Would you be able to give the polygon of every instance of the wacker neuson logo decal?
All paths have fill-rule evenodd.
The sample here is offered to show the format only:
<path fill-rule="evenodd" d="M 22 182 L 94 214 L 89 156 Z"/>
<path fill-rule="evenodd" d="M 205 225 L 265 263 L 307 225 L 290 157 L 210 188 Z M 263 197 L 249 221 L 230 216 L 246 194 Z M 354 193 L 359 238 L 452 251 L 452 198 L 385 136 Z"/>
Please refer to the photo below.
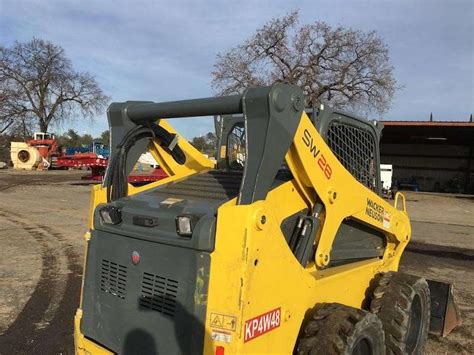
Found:
<path fill-rule="evenodd" d="M 390 217 L 389 212 L 385 211 L 384 207 L 380 205 L 374 201 L 369 198 L 367 198 L 367 202 L 365 214 L 379 222 L 382 223 L 384 227 L 389 228 L 390 226 Z"/>
<path fill-rule="evenodd" d="M 244 338 L 244 342 L 247 342 L 272 330 L 280 326 L 281 316 L 281 308 L 278 308 L 251 319 L 245 321 L 244 332 L 245 330 Z"/>

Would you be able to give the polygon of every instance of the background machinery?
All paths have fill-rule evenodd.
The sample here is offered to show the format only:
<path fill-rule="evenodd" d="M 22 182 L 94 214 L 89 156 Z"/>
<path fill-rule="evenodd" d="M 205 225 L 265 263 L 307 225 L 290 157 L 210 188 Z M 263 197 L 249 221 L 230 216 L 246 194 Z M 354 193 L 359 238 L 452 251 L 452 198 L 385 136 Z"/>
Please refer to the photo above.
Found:
<path fill-rule="evenodd" d="M 55 169 L 76 168 L 86 167 L 99 174 L 100 170 L 105 171 L 107 164 L 109 149 L 99 142 L 94 141 L 90 147 L 71 147 L 64 149 L 59 146 L 54 135 L 50 133 L 36 132 L 31 140 L 24 142 L 11 142 L 11 147 L 10 151 L 13 167 L 17 169 L 32 170 L 36 169 L 41 170 Z"/>
<path fill-rule="evenodd" d="M 10 152 L 11 158 L 14 168 L 28 170 L 32 170 L 36 169 L 41 170 L 47 170 L 51 165 L 51 158 L 60 154 L 54 135 L 49 133 L 35 132 L 33 138 L 25 142 L 11 142 L 11 147 Z"/>
<path fill-rule="evenodd" d="M 36 132 L 34 137 L 26 142 L 11 142 L 10 154 L 14 169 L 33 170 L 64 169 L 85 169 L 91 172 L 81 178 L 83 179 L 98 183 L 102 182 L 109 159 L 110 149 L 99 141 L 93 141 L 90 146 L 82 147 L 68 147 L 64 148 L 59 146 L 53 134 L 48 133 Z M 143 154 L 138 161 L 139 169 L 128 176 L 128 181 L 137 184 L 143 184 L 159 180 L 167 176 L 164 172 L 148 154 Z M 143 166 L 149 169 L 142 169 Z"/>
<path fill-rule="evenodd" d="M 397 272 L 401 256 L 410 238 L 411 230 L 404 197 L 398 192 L 393 206 L 381 198 L 379 147 L 380 125 L 331 110 L 314 110 L 308 115 L 304 110 L 305 97 L 298 87 L 286 85 L 247 89 L 243 95 L 163 103 L 137 102 L 113 103 L 108 110 L 112 152 L 103 185 L 93 187 L 84 278 L 80 305 L 75 318 L 75 345 L 77 354 L 175 354 L 207 353 L 220 355 L 240 353 L 357 354 L 421 354 L 429 330 L 445 335 L 459 321 L 452 297 L 452 286 Z M 219 146 L 216 166 L 177 134 L 163 117 L 169 118 L 218 115 Z M 169 177 L 139 188 L 127 184 L 127 177 L 140 154 L 147 148 Z"/>

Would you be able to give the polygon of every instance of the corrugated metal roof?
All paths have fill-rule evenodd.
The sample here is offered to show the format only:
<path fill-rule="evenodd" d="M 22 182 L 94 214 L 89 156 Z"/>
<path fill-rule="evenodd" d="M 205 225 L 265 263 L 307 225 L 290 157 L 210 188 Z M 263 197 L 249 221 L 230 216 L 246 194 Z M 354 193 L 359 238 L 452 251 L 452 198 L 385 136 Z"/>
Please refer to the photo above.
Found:
<path fill-rule="evenodd" d="M 395 121 L 392 120 L 388 121 L 380 121 L 386 126 L 419 126 L 442 127 L 448 127 L 452 126 L 457 127 L 474 127 L 474 122 L 462 121 Z"/>

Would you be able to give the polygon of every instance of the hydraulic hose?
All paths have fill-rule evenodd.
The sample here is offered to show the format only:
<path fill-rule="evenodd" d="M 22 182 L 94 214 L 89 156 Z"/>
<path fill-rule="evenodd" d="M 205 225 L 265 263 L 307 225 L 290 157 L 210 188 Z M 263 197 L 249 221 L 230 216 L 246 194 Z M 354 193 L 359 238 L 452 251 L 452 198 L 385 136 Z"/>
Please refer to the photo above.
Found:
<path fill-rule="evenodd" d="M 140 125 L 129 131 L 123 138 L 121 142 L 117 145 L 116 150 L 110 161 L 109 170 L 105 183 L 107 187 L 107 201 L 110 202 L 119 199 L 128 195 L 128 190 L 127 161 L 127 157 L 130 150 L 135 144 L 139 140 L 147 138 L 151 139 L 156 138 L 160 141 L 160 146 L 171 155 L 176 162 L 181 165 L 185 163 L 186 157 L 184 153 L 177 143 L 177 135 L 169 132 L 157 124 L 154 123 L 147 127 Z"/>

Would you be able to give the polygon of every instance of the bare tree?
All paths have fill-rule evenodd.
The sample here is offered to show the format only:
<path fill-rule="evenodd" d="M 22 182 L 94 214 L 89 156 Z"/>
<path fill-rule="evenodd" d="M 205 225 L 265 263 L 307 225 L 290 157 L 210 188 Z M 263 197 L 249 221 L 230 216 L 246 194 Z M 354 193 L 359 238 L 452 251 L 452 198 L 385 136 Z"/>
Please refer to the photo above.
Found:
<path fill-rule="evenodd" d="M 340 27 L 334 28 L 323 22 L 316 22 L 312 24 L 298 26 L 298 12 L 295 11 L 283 17 L 273 19 L 261 28 L 249 39 L 225 53 L 218 53 L 212 84 L 218 95 L 240 93 L 244 88 L 271 84 L 279 82 L 298 85 L 303 89 L 309 100 L 308 105 L 315 105 L 319 103 L 328 103 L 336 108 L 348 107 L 381 113 L 387 111 L 396 89 L 396 81 L 393 76 L 393 68 L 390 64 L 387 47 L 376 32 L 366 32 Z"/>
<path fill-rule="evenodd" d="M 102 91 L 93 76 L 88 73 L 82 73 L 74 71 L 71 62 L 66 56 L 62 48 L 47 41 L 34 38 L 31 42 L 23 43 L 16 42 L 11 48 L 0 47 L 0 133 L 10 130 L 27 130 L 35 126 L 46 133 L 51 123 L 59 123 L 72 118 L 79 114 L 90 117 L 104 109 L 109 99 Z"/>

